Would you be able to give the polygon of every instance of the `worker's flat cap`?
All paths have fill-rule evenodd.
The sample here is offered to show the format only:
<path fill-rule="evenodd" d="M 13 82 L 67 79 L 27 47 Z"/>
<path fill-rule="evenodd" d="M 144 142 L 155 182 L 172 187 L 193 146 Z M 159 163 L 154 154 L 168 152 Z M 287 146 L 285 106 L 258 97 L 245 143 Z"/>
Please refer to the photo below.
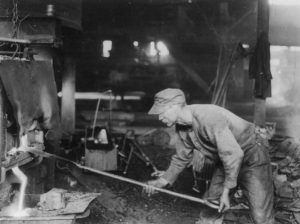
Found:
<path fill-rule="evenodd" d="M 185 97 L 185 96 L 182 90 L 178 89 L 168 88 L 157 93 L 154 98 L 154 103 L 148 114 L 159 114 L 163 112 L 165 107 L 168 105 L 174 105 L 176 104 L 185 105 L 186 102 Z"/>

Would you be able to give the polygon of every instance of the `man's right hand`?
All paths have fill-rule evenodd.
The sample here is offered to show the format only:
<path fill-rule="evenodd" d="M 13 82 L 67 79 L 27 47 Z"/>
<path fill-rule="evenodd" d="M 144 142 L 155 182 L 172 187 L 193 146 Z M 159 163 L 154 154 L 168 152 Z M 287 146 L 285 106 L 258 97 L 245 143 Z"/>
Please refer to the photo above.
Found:
<path fill-rule="evenodd" d="M 223 192 L 221 196 L 220 201 L 218 212 L 220 213 L 225 211 L 229 209 L 230 207 L 229 189 L 228 188 L 224 188 Z"/>
<path fill-rule="evenodd" d="M 161 188 L 162 188 L 168 185 L 168 183 L 165 179 L 161 178 L 157 178 L 159 179 L 149 181 L 145 183 L 148 185 L 148 186 L 144 188 L 144 190 L 148 195 L 149 196 L 150 196 L 155 193 L 155 189 L 152 187 Z"/>

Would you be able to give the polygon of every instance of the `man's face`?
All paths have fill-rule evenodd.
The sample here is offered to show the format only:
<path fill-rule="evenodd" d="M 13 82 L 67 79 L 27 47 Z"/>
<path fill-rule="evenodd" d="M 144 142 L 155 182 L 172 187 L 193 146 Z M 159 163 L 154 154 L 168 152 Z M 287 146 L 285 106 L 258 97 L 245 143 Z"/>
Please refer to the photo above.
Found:
<path fill-rule="evenodd" d="M 177 112 L 174 105 L 170 105 L 172 106 L 166 106 L 166 107 L 163 111 L 163 112 L 159 114 L 159 120 L 161 121 L 169 127 L 173 126 L 176 123 L 177 119 Z"/>

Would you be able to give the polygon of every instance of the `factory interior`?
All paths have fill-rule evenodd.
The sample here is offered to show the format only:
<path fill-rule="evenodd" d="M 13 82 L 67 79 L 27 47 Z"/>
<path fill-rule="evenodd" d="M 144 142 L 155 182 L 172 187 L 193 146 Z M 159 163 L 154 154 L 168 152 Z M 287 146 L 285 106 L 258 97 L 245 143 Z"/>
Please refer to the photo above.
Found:
<path fill-rule="evenodd" d="M 81 224 L 243 224 L 252 223 L 261 224 L 257 210 L 261 209 L 261 213 L 272 211 L 267 223 L 300 224 L 300 75 L 300 10 L 300 0 L 42 0 L 0 0 L 0 223 L 7 224 L 60 224 L 64 223 Z M 239 181 L 245 167 L 251 165 L 246 156 L 248 152 L 236 133 L 242 128 L 229 120 L 236 115 L 233 120 L 253 127 L 253 134 L 264 140 L 263 146 L 255 140 L 255 146 L 263 148 L 267 152 L 266 159 L 270 172 L 260 178 L 272 181 L 269 188 L 264 185 L 264 190 L 247 193 Z M 222 197 L 214 201 L 207 197 L 219 165 L 226 171 Z M 198 108 L 192 105 L 200 105 L 198 111 L 191 113 L 204 116 L 197 133 L 194 122 L 185 126 L 178 117 L 185 114 L 183 108 Z M 231 176 L 226 158 L 232 152 L 232 158 L 236 158 L 241 149 L 244 156 L 236 163 L 238 177 Z M 185 132 L 188 140 L 192 128 L 202 144 L 188 145 L 180 134 Z M 164 90 L 171 94 L 175 92 L 186 100 L 181 107 L 166 95 L 158 96 Z M 252 199 L 260 197 L 273 201 L 269 208 L 254 207 Z M 230 202 L 229 207 L 223 196 L 228 183 L 233 177 L 238 184 L 230 189 Z M 173 183 L 169 180 L 176 163 L 185 164 Z M 152 114 L 148 111 L 161 103 L 165 103 L 164 112 Z M 213 154 L 217 161 L 212 163 L 205 151 L 207 145 L 213 149 Z M 189 152 L 190 161 L 182 157 L 181 145 Z M 210 211 L 209 222 L 201 220 L 203 211 Z M 217 141 L 225 129 L 231 133 L 223 136 L 223 144 Z M 177 120 L 170 125 L 166 120 L 171 119 L 175 113 Z M 173 108 L 175 112 L 167 116 L 167 111 Z M 230 142 L 231 136 L 235 137 L 234 143 Z M 231 151 L 221 151 L 228 146 Z M 198 123 L 198 117 L 191 120 Z M 231 150 L 237 146 L 238 151 Z M 220 126 L 221 130 L 213 131 Z"/>

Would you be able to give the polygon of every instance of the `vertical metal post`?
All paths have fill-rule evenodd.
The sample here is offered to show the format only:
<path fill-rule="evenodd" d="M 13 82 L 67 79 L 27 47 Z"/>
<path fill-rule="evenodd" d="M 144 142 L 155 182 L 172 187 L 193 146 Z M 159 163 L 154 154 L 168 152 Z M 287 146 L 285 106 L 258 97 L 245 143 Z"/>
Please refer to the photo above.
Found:
<path fill-rule="evenodd" d="M 4 90 L 2 84 L 2 82 L 0 82 L 0 162 L 1 162 L 5 159 L 6 151 L 6 118 L 5 111 L 4 95 Z M 0 183 L 2 183 L 5 179 L 5 169 L 1 167 L 0 168 Z"/>
<path fill-rule="evenodd" d="M 69 135 L 73 134 L 75 130 L 75 81 L 76 69 L 75 62 L 74 58 L 70 57 L 71 56 L 67 56 L 65 57 L 64 66 L 64 71 L 62 81 L 62 91 L 61 116 L 61 120 L 63 132 Z"/>
<path fill-rule="evenodd" d="M 257 20 L 257 39 L 258 39 L 261 33 L 264 32 L 268 35 L 269 35 L 269 7 L 268 0 L 258 0 L 258 8 L 257 13 L 258 11 Z M 254 101 L 254 123 L 259 126 L 265 126 L 266 116 L 266 99 L 264 98 L 258 98 L 256 97 Z"/>

